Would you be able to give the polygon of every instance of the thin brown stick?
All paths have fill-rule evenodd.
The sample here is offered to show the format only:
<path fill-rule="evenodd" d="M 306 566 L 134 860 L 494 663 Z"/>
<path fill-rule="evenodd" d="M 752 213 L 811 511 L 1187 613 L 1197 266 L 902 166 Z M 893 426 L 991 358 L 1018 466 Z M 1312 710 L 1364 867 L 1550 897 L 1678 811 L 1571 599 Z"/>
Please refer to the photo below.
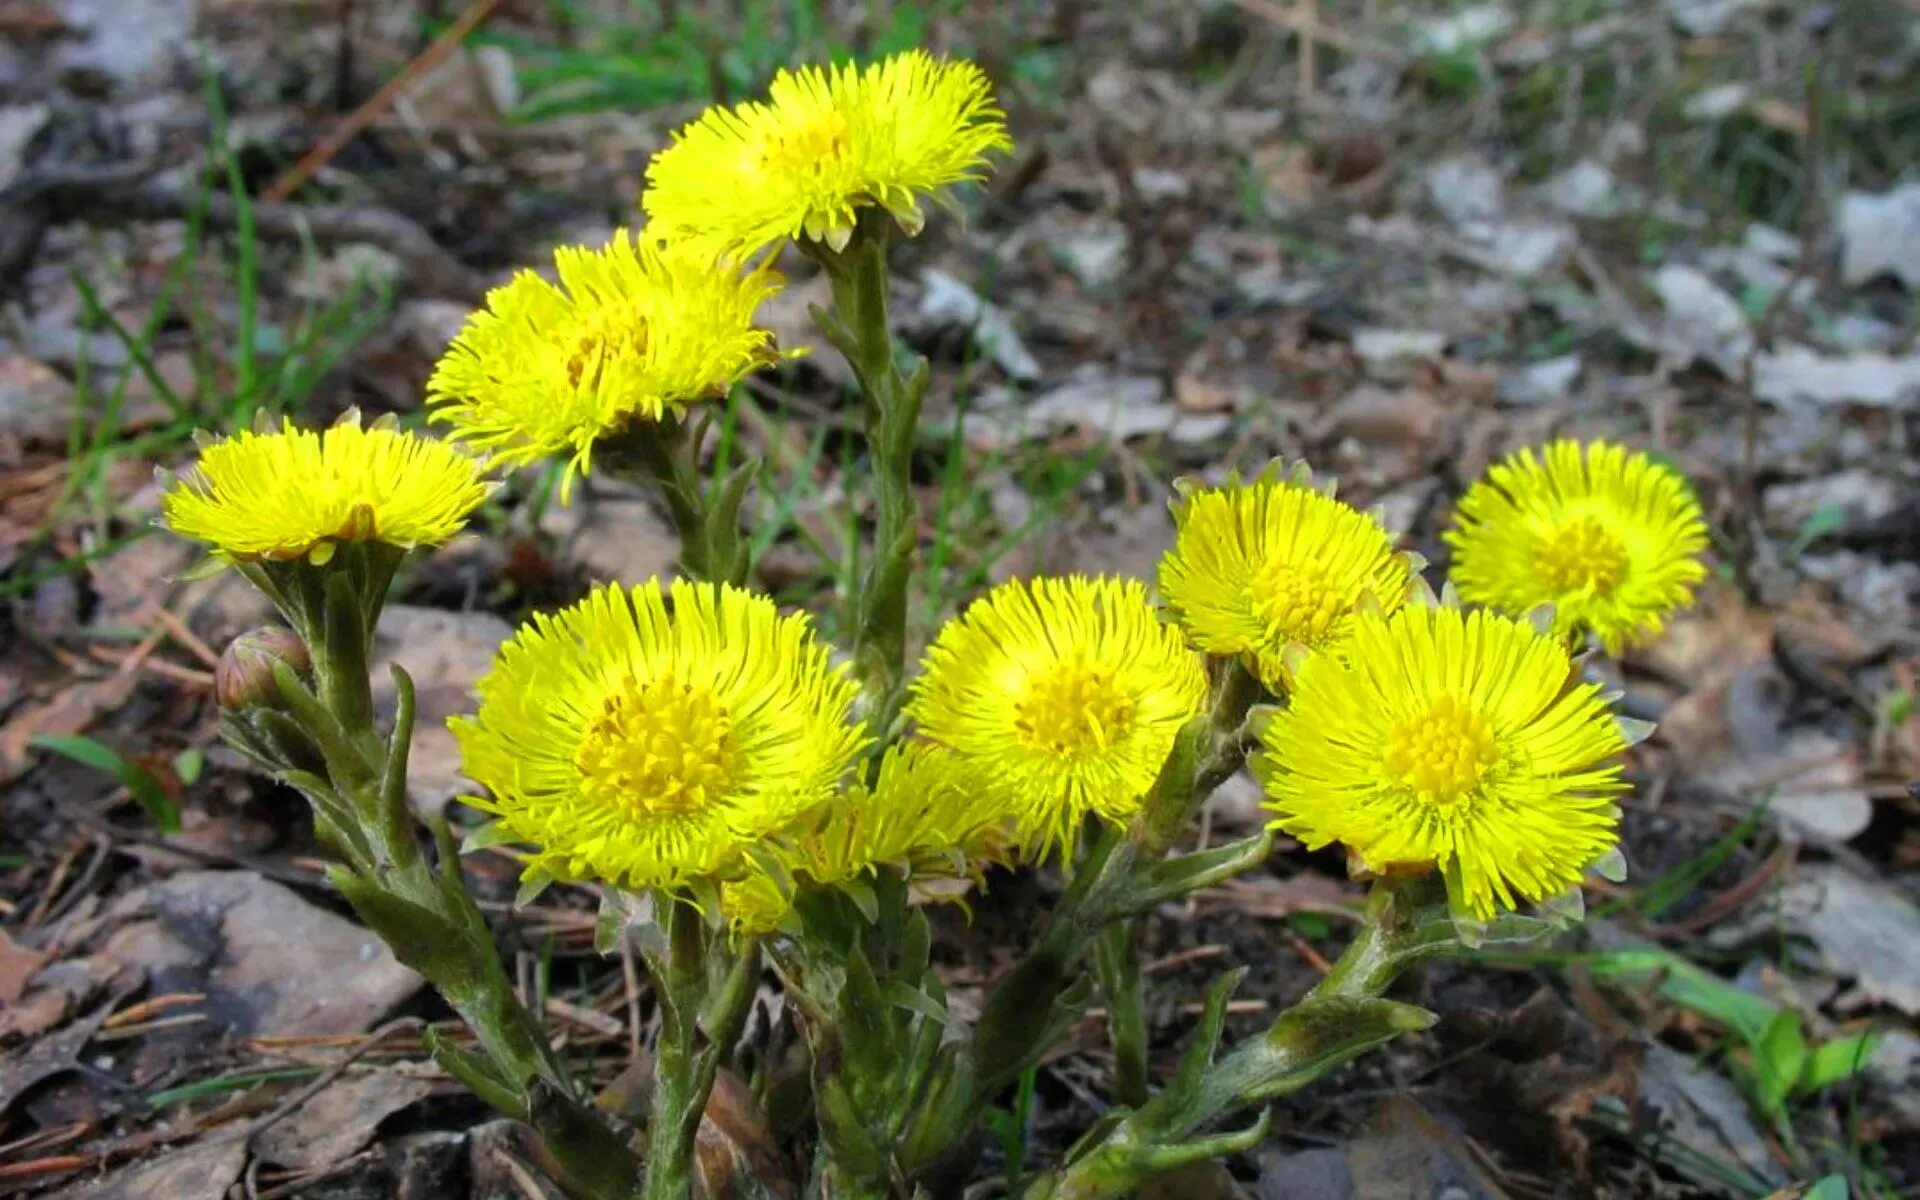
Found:
<path fill-rule="evenodd" d="M 1318 0 L 1300 0 L 1297 10 L 1301 19 L 1294 29 L 1298 42 L 1298 99 L 1303 109 L 1314 101 L 1318 86 L 1318 58 L 1317 49 L 1320 26 Z"/>
<path fill-rule="evenodd" d="M 135 1039 L 160 1030 L 205 1023 L 210 1017 L 206 1013 L 190 1013 L 127 1025 L 111 1030 L 102 1030 L 92 1039 L 95 1044 Z"/>
<path fill-rule="evenodd" d="M 163 993 L 134 1004 L 111 1015 L 101 1025 L 102 1030 L 110 1030 L 145 1021 L 175 1008 L 190 1007 L 206 1001 L 206 994 L 197 992 Z"/>
<path fill-rule="evenodd" d="M 630 1060 L 638 1060 L 642 1051 L 643 1041 L 639 1000 L 639 980 L 635 957 L 629 940 L 623 935 L 619 940 L 629 1053 Z"/>
<path fill-rule="evenodd" d="M 339 1061 L 280 1103 L 266 1114 L 242 1129 L 214 1140 L 213 1144 L 222 1144 L 233 1141 L 249 1141 L 298 1109 L 343 1075 L 350 1066 L 383 1041 L 399 1032 L 416 1032 L 425 1027 L 425 1022 L 418 1018 L 407 1017 L 394 1020 L 369 1033 Z"/>
<path fill-rule="evenodd" d="M 69 875 L 83 848 L 77 844 L 62 852 L 55 862 L 38 902 L 30 912 L 24 924 L 30 928 L 38 924 L 44 919 L 61 892 Z"/>
<path fill-rule="evenodd" d="M 39 1150 L 73 1141 L 84 1136 L 96 1127 L 96 1122 L 77 1121 L 70 1124 L 42 1130 L 8 1143 L 0 1144 L 0 1157 L 35 1150 Z"/>
<path fill-rule="evenodd" d="M 525 1200 L 548 1200 L 547 1192 L 520 1161 L 513 1155 L 496 1147 L 494 1154 L 495 1158 L 506 1170 L 521 1193 Z"/>
<path fill-rule="evenodd" d="M 0 1180 L 29 1178 L 37 1175 L 57 1173 L 85 1169 L 95 1164 L 93 1157 L 82 1155 L 63 1155 L 24 1161 L 0 1166 Z"/>
<path fill-rule="evenodd" d="M 159 604 L 149 605 L 149 613 L 156 622 L 161 625 L 178 644 L 199 659 L 209 668 L 216 668 L 220 657 L 177 616 Z"/>
<path fill-rule="evenodd" d="M 1271 0 L 1233 0 L 1236 5 L 1247 12 L 1293 32 L 1307 36 L 1348 54 L 1396 64 L 1406 61 L 1406 55 L 1398 49 L 1347 33 L 1318 19 L 1318 11 L 1306 12 L 1299 8 L 1286 8 Z"/>
<path fill-rule="evenodd" d="M 255 1200 L 278 1200 L 282 1197 L 292 1196 L 319 1183 L 348 1174 L 369 1162 L 377 1153 L 377 1149 L 369 1149 L 351 1157 L 312 1171 L 302 1172 L 255 1194 Z"/>
<path fill-rule="evenodd" d="M 448 57 L 464 38 L 492 15 L 501 0 L 474 0 L 448 28 L 275 181 L 260 198 L 270 204 L 284 202 L 423 75 Z"/>
<path fill-rule="evenodd" d="M 198 670 L 155 657 L 136 664 L 139 668 L 172 680 L 203 690 L 210 690 L 214 683 L 214 676 L 209 672 Z M 106 646 L 92 645 L 87 647 L 87 653 L 92 657 L 110 665 L 121 666 L 127 661 L 128 656 L 120 654 Z"/>

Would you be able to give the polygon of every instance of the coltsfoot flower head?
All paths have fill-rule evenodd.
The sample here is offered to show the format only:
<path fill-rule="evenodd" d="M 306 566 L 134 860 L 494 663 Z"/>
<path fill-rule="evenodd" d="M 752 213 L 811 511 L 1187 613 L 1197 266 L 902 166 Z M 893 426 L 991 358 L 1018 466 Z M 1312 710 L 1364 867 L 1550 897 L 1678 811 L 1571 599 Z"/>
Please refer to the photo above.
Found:
<path fill-rule="evenodd" d="M 1013 581 L 993 589 L 941 630 L 926 654 L 907 709 L 927 738 L 948 748 L 973 771 L 980 787 L 1000 792 L 1009 804 L 1024 844 L 1041 848 L 1066 840 L 1089 811 L 1119 823 L 1131 820 L 1152 787 L 1182 727 L 1200 711 L 1207 690 L 1201 662 L 1176 629 L 1160 621 L 1139 581 L 1077 577 Z"/>
<path fill-rule="evenodd" d="M 1618 811 L 1611 798 L 1624 790 L 1619 757 L 1629 738 L 1593 684 L 1581 683 L 1563 644 L 1524 622 L 1494 612 L 1412 604 L 1391 616 L 1363 612 L 1339 654 L 1310 655 L 1294 675 L 1288 705 L 1266 722 L 1253 766 L 1268 794 L 1275 825 L 1315 849 L 1339 841 L 1376 873 L 1438 865 L 1456 906 L 1484 920 L 1524 899 L 1541 903 L 1564 893 L 1617 845 Z"/>
<path fill-rule="evenodd" d="M 285 421 L 279 429 L 242 433 L 206 444 L 194 465 L 171 483 L 162 499 L 163 521 L 174 532 L 207 543 L 216 557 L 232 562 L 302 559 L 325 564 L 341 542 L 378 542 L 402 548 L 438 544 L 452 537 L 490 493 L 477 460 L 445 442 L 401 431 L 385 419 L 363 428 L 356 412 L 326 430 L 312 432 Z"/>
<path fill-rule="evenodd" d="M 795 879 L 831 886 L 855 881 L 882 868 L 894 868 L 908 881 L 978 879 L 984 864 L 1006 860 L 1010 845 L 1007 810 L 997 797 L 981 791 L 958 758 L 942 747 L 910 741 L 887 749 L 873 784 L 852 786 L 830 801 L 774 850 L 779 866 Z M 793 895 L 765 871 L 756 871 L 726 888 L 723 902 L 730 920 L 739 928 L 762 932 L 778 927 L 792 908 Z"/>
<path fill-rule="evenodd" d="M 1291 650 L 1320 650 L 1336 644 L 1347 634 L 1357 610 L 1368 598 L 1386 613 L 1405 602 L 1413 579 L 1412 563 L 1378 521 L 1316 488 L 1301 476 L 1282 477 L 1276 469 L 1244 485 L 1233 479 L 1224 487 L 1193 491 L 1176 504 L 1177 540 L 1159 564 L 1159 588 L 1170 610 L 1198 648 L 1213 655 L 1244 655 L 1267 687 L 1281 688 Z"/>
<path fill-rule="evenodd" d="M 1011 146 L 985 74 L 971 62 L 942 60 L 916 49 L 864 67 L 850 64 L 779 71 L 770 85 L 768 100 L 709 110 L 685 128 L 651 162 L 642 203 L 652 222 L 749 254 L 782 240 L 805 238 L 842 250 L 850 240 L 860 208 L 883 207 L 910 234 L 921 227 L 920 198 L 954 182 L 980 178 L 987 153 Z"/>
<path fill-rule="evenodd" d="M 734 864 L 744 840 L 761 838 L 828 799 L 864 745 L 864 734 L 848 720 L 856 686 L 830 660 L 806 616 L 782 616 L 770 599 L 732 586 L 681 582 L 668 593 L 651 581 L 632 589 L 603 586 L 572 607 L 535 618 L 509 641 L 478 685 L 478 714 L 449 722 L 461 746 L 465 772 L 491 794 L 472 803 L 496 816 L 505 833 L 536 848 L 531 869 L 559 879 L 595 878 L 632 887 L 669 886 Z"/>
<path fill-rule="evenodd" d="M 524 465 L 562 452 L 570 457 L 567 481 L 589 468 L 593 442 L 630 420 L 654 420 L 724 391 L 740 378 L 781 358 L 772 333 L 753 324 L 756 309 L 782 284 L 777 274 L 763 268 L 741 272 L 708 249 L 621 230 L 604 248 L 556 248 L 557 284 L 526 270 L 489 294 L 485 307 L 472 314 L 440 361 L 427 387 L 434 420 L 451 424 L 454 437 L 471 443 L 506 465 Z"/>
<path fill-rule="evenodd" d="M 1700 557 L 1708 540 L 1699 504 L 1681 477 L 1645 454 L 1607 443 L 1564 440 L 1547 445 L 1540 456 L 1525 448 L 1496 465 L 1462 497 L 1446 539 L 1454 554 L 1450 576 L 1463 599 L 1519 615 L 1541 605 L 1553 605 L 1556 629 L 1563 633 L 1592 632 L 1610 654 L 1658 635 L 1673 612 L 1691 602 L 1692 590 L 1707 574 Z"/>

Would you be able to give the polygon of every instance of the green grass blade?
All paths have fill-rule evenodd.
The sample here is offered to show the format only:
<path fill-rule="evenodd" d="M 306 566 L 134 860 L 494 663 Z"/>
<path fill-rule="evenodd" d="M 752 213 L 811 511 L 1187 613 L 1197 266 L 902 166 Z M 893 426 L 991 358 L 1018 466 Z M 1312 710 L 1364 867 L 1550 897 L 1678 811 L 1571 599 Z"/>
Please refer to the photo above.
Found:
<path fill-rule="evenodd" d="M 176 835 L 181 829 L 179 810 L 165 789 L 151 773 L 105 744 L 87 736 L 48 734 L 33 738 L 29 745 L 66 758 L 109 775 L 129 791 L 163 833 Z"/>
<path fill-rule="evenodd" d="M 290 1067 L 238 1073 L 158 1091 L 145 1098 L 149 1107 L 157 1109 L 177 1104 L 250 1089 L 264 1084 L 310 1080 L 321 1073 L 320 1067 Z"/>

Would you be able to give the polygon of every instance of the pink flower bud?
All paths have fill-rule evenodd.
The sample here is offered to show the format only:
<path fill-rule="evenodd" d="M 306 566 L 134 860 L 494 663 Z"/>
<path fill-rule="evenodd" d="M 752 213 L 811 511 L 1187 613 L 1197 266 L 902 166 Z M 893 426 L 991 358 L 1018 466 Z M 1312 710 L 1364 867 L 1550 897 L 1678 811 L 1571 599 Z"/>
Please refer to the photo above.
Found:
<path fill-rule="evenodd" d="M 311 657 L 302 639 L 290 629 L 277 626 L 265 626 L 246 632 L 234 639 L 221 656 L 216 668 L 214 689 L 216 700 L 224 709 L 237 710 L 273 702 L 278 693 L 273 671 L 276 663 L 283 663 L 297 672 L 311 669 Z"/>

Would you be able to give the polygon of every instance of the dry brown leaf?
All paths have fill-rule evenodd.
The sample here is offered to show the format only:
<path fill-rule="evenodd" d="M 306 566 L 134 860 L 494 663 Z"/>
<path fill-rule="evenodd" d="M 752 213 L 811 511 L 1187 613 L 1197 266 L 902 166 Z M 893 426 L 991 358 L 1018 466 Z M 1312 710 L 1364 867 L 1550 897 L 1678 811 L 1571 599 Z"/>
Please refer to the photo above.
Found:
<path fill-rule="evenodd" d="M 14 942 L 5 930 L 0 930 L 0 1006 L 10 1005 L 19 999 L 24 992 L 27 982 L 45 961 L 45 955 L 33 949 L 21 946 Z"/>

